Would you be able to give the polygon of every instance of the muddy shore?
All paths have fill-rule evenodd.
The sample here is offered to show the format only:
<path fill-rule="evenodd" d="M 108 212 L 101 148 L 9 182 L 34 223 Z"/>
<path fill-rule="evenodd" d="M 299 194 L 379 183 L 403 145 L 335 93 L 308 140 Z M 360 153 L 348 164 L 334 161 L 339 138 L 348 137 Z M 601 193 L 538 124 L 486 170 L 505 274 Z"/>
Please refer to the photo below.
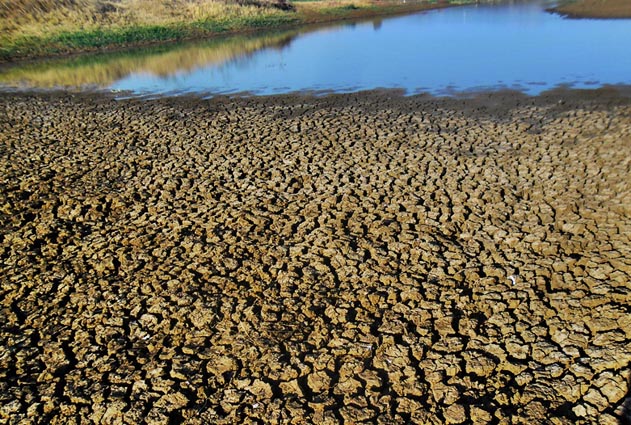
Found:
<path fill-rule="evenodd" d="M 3 94 L 0 98 L 0 418 L 11 423 L 249 423 L 501 423 L 616 424 L 628 419 L 631 337 L 631 101 L 610 91 L 554 93 L 534 98 L 507 93 L 464 99 L 407 98 L 380 92 L 336 96 L 198 100 L 181 98 L 144 101 L 71 94 Z"/>
<path fill-rule="evenodd" d="M 631 19 L 631 3 L 627 0 L 580 0 L 576 1 L 562 2 L 558 5 L 548 10 L 570 18 L 581 19 Z"/>

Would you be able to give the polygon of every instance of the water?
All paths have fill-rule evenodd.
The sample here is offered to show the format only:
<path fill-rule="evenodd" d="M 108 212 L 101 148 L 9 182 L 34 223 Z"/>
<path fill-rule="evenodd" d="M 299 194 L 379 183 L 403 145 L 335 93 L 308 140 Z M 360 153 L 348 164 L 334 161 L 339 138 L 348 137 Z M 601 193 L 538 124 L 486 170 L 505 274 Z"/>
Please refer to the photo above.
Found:
<path fill-rule="evenodd" d="M 533 94 L 556 87 L 593 88 L 605 85 L 631 84 L 631 20 L 571 20 L 546 12 L 544 0 L 511 4 L 460 7 L 358 23 L 350 23 L 323 28 L 294 30 L 255 36 L 242 36 L 154 49 L 53 61 L 0 70 L 0 83 L 6 86 L 37 87 L 69 86 L 128 91 L 138 95 L 153 95 L 194 93 L 206 95 L 246 92 L 264 95 L 301 91 L 318 92 L 347 92 L 379 88 L 403 89 L 408 94 L 424 92 L 440 95 L 471 91 L 510 88 Z"/>

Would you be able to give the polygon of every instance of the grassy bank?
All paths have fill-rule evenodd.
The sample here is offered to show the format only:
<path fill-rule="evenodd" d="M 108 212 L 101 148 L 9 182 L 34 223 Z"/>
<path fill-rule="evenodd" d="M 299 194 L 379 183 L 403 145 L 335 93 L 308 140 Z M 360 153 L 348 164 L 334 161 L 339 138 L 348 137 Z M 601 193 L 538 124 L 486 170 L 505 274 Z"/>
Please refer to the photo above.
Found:
<path fill-rule="evenodd" d="M 577 0 L 564 3 L 553 9 L 556 12 L 569 17 L 580 18 L 631 18 L 631 1 L 627 0 Z"/>
<path fill-rule="evenodd" d="M 438 1 L 419 0 L 410 2 L 365 0 L 307 1 L 289 3 L 284 0 L 242 0 L 238 3 L 226 3 L 214 0 L 119 0 L 115 1 L 95 0 L 20 0 L 16 1 L 0 0 L 0 61 L 12 61 L 20 59 L 80 52 L 120 48 L 145 44 L 207 37 L 219 34 L 248 31 L 264 28 L 270 28 L 415 11 L 447 6 L 457 3 L 466 3 L 472 0 L 456 1 L 452 0 Z"/>

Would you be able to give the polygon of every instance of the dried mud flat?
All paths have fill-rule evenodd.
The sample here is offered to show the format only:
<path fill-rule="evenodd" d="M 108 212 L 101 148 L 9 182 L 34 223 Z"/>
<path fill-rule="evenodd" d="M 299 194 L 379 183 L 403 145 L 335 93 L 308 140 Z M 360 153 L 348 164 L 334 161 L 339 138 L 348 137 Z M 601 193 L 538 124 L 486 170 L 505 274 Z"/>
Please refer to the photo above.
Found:
<path fill-rule="evenodd" d="M 105 96 L 54 94 L 2 94 L 0 105 L 0 418 L 8 423 L 340 423 L 623 423 L 628 416 L 631 351 L 631 102 L 610 93 L 580 94 L 570 92 L 533 98 L 501 93 L 465 100 L 443 100 L 378 93 L 323 97 L 287 97 L 252 99 L 117 101 Z"/>

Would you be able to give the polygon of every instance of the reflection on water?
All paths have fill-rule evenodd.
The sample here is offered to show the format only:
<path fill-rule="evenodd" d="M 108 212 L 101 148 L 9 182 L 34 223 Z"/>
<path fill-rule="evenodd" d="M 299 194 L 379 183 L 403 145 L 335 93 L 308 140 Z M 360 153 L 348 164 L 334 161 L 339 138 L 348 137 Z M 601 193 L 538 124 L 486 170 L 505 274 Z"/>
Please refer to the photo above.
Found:
<path fill-rule="evenodd" d="M 137 49 L 130 51 L 88 55 L 42 61 L 19 66 L 8 66 L 4 69 L 0 69 L 0 83 L 9 86 L 46 88 L 65 87 L 87 87 L 106 88 L 131 75 L 152 76 L 159 79 L 167 79 L 174 75 L 190 73 L 199 67 L 235 63 L 240 60 L 246 60 L 252 53 L 262 49 L 281 49 L 289 44 L 299 31 L 293 30 L 254 36 L 235 36 L 227 38 L 219 38 L 202 42 L 186 43 Z"/>
<path fill-rule="evenodd" d="M 120 53 L 78 57 L 0 69 L 0 83 L 8 86 L 25 85 L 30 87 L 87 86 L 129 91 L 142 95 L 194 93 L 207 94 L 246 92 L 272 94 L 299 91 L 334 91 L 343 92 L 379 88 L 400 88 L 409 93 L 426 92 L 440 94 L 490 88 L 511 88 L 534 94 L 561 85 L 583 88 L 612 84 L 631 84 L 631 20 L 570 20 L 545 12 L 546 0 L 507 2 L 493 6 L 477 5 L 356 23 L 345 23 L 323 28 L 285 31 L 255 36 L 242 36 Z"/>

